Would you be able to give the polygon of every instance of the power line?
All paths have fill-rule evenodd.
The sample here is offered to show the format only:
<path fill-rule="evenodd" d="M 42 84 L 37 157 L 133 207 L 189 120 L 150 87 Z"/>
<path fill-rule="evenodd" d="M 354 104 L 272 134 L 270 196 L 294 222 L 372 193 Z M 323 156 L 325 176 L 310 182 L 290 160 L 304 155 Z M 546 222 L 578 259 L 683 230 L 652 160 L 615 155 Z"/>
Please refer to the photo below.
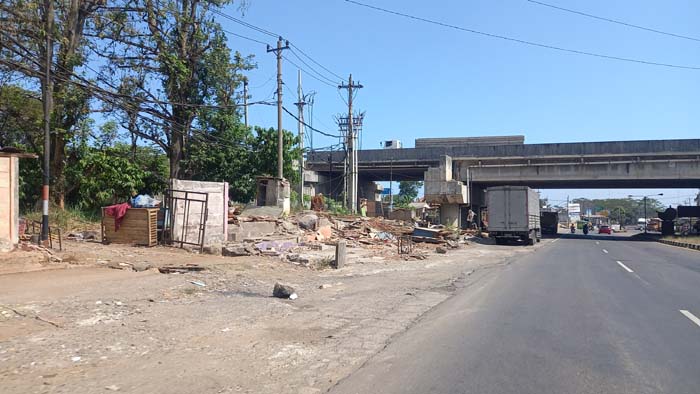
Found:
<path fill-rule="evenodd" d="M 440 26 L 479 35 L 518 43 L 530 46 L 538 47 L 557 51 L 570 53 L 626 62 L 679 69 L 700 70 L 699 66 L 690 66 L 656 62 L 637 59 L 614 56 L 580 50 L 561 47 L 524 40 L 520 39 L 476 30 L 446 23 L 391 10 L 363 3 L 353 0 L 344 0 L 344 1 L 355 5 L 398 16 Z"/>
<path fill-rule="evenodd" d="M 287 109 L 284 106 L 283 109 L 285 112 L 296 120 L 300 122 L 305 126 L 313 131 L 314 131 L 325 136 L 335 138 L 342 138 L 339 136 L 324 132 L 313 127 L 302 121 L 295 115 Z"/>
<path fill-rule="evenodd" d="M 668 32 L 646 27 L 625 22 L 609 18 L 598 16 L 591 14 L 546 3 L 534 0 L 524 0 L 531 3 L 570 13 L 576 14 L 587 17 L 633 28 L 667 36 L 700 42 L 700 39 L 688 36 Z"/>
<path fill-rule="evenodd" d="M 334 88 L 337 87 L 333 84 L 328 82 L 321 79 L 317 77 L 313 74 L 308 72 L 308 71 L 291 60 L 287 57 L 283 56 L 284 59 L 290 63 L 295 66 L 307 75 L 326 85 L 330 86 Z"/>
<path fill-rule="evenodd" d="M 337 82 L 325 76 L 321 73 L 311 66 L 305 61 L 292 49 L 292 54 L 311 70 L 321 77 L 325 79 L 331 83 Z"/>
<path fill-rule="evenodd" d="M 334 76 L 340 79 L 344 79 L 342 77 L 336 73 L 335 73 L 324 66 L 315 60 L 294 44 L 291 44 L 292 47 L 297 50 L 313 62 Z"/>
<path fill-rule="evenodd" d="M 281 36 L 277 34 L 251 24 L 231 16 L 219 10 L 213 9 L 212 8 L 212 12 L 220 16 L 249 28 L 272 37 L 276 38 Z"/>
<path fill-rule="evenodd" d="M 233 32 L 222 28 L 222 31 L 228 34 L 241 38 L 254 42 L 259 43 L 263 45 L 267 45 L 268 43 L 262 41 L 246 36 L 236 33 Z"/>
<path fill-rule="evenodd" d="M 227 14 L 219 10 L 212 10 L 213 13 L 234 22 L 268 36 L 277 38 L 283 35 L 272 32 L 268 30 L 244 21 Z M 289 45 L 298 51 L 312 62 L 335 77 L 342 79 L 344 79 L 337 74 L 314 59 L 300 48 L 292 43 Z M 324 76 L 309 65 L 297 55 L 295 54 L 299 59 L 303 63 L 323 77 L 331 81 L 331 79 Z M 230 33 L 240 37 L 265 44 L 260 41 L 247 37 L 239 35 L 235 33 Z"/>

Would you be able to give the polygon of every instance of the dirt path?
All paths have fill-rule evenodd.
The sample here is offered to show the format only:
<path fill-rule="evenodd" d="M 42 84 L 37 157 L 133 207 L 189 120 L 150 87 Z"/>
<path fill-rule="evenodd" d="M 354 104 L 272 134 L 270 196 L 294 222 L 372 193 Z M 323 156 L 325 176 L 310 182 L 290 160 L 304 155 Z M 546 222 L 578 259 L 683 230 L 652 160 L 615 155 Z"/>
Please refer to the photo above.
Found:
<path fill-rule="evenodd" d="M 448 254 L 417 261 L 384 260 L 376 257 L 351 259 L 346 267 L 339 270 L 314 271 L 270 258 L 258 257 L 230 258 L 194 255 L 180 251 L 121 248 L 121 258 L 140 259 L 163 262 L 196 262 L 210 269 L 196 273 L 163 275 L 154 270 L 133 272 L 91 267 L 0 275 L 0 385 L 3 393 L 90 393 L 114 391 L 130 393 L 212 393 L 233 392 L 256 393 L 321 393 L 353 371 L 431 308 L 448 298 L 468 277 L 471 272 L 495 268 L 516 255 L 531 252 L 531 248 L 471 244 Z M 270 298 L 272 286 L 278 281 L 294 285 L 300 297 L 294 301 Z M 105 254 L 97 250 L 95 260 Z"/>

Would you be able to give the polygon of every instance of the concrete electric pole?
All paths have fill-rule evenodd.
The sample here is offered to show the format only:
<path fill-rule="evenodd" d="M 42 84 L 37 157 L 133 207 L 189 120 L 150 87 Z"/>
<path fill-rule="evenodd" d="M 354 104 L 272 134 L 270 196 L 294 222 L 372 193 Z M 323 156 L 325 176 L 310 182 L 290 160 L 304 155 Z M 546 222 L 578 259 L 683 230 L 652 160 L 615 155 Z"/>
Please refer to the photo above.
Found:
<path fill-rule="evenodd" d="M 306 104 L 303 94 L 302 87 L 301 70 L 298 70 L 298 102 L 294 104 L 298 107 L 298 132 L 299 134 L 301 155 L 300 162 L 300 177 L 299 196 L 300 206 L 304 208 L 304 175 L 305 170 L 304 155 L 304 116 L 303 118 L 304 111 L 304 107 Z"/>
<path fill-rule="evenodd" d="M 244 82 L 244 122 L 246 129 L 247 129 L 249 125 L 248 120 L 248 79 L 244 78 L 243 84 Z"/>
<path fill-rule="evenodd" d="M 277 177 L 281 179 L 284 178 L 283 169 L 283 140 L 282 117 L 282 113 L 283 109 L 282 104 L 282 88 L 283 84 L 282 79 L 282 51 L 289 48 L 289 42 L 286 40 L 284 47 L 282 37 L 278 37 L 277 48 L 271 48 L 268 44 L 267 48 L 267 52 L 275 52 L 277 60 L 277 98 L 278 120 L 278 168 Z"/>
<path fill-rule="evenodd" d="M 357 136 L 354 130 L 353 111 L 353 90 L 364 88 L 360 83 L 354 84 L 351 73 L 348 80 L 348 84 L 342 84 L 337 87 L 340 89 L 347 89 L 348 93 L 348 112 L 347 139 L 347 147 L 348 167 L 351 173 L 346 175 L 348 184 L 347 193 L 347 203 L 348 207 L 352 213 L 357 213 L 357 207 L 358 178 L 357 169 Z"/>
<path fill-rule="evenodd" d="M 44 2 L 46 22 L 45 63 L 45 69 L 44 80 L 42 84 L 43 96 L 43 112 L 44 134 L 43 180 L 42 195 L 42 220 L 40 240 L 43 242 L 47 241 L 49 236 L 49 208 L 50 166 L 51 147 L 50 138 L 50 119 L 52 108 L 53 95 L 52 94 L 51 68 L 53 52 L 52 49 L 53 44 L 50 32 L 53 32 L 54 4 L 52 0 L 47 0 Z"/>

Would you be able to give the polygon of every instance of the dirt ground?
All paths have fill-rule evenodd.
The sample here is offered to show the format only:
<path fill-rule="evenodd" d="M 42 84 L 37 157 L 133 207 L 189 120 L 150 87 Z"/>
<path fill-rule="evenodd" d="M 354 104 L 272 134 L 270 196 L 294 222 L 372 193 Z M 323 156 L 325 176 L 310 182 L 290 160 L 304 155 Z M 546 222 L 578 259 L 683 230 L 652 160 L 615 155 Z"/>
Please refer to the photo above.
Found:
<path fill-rule="evenodd" d="M 532 247 L 486 245 L 472 242 L 443 256 L 433 253 L 425 260 L 404 261 L 351 248 L 345 268 L 313 270 L 269 256 L 230 257 L 202 255 L 167 247 L 144 248 L 105 245 L 87 242 L 68 242 L 60 263 L 49 263 L 43 253 L 17 251 L 0 257 L 0 385 L 2 393 L 94 393 L 114 391 L 129 393 L 322 393 L 355 370 L 428 311 L 479 275 L 507 264 L 515 256 L 533 251 Z M 107 268 L 111 264 L 143 262 L 156 266 L 191 263 L 207 267 L 205 271 L 180 274 L 161 274 L 155 268 L 140 272 Z M 294 301 L 270 297 L 276 282 L 292 285 L 300 297 Z"/>

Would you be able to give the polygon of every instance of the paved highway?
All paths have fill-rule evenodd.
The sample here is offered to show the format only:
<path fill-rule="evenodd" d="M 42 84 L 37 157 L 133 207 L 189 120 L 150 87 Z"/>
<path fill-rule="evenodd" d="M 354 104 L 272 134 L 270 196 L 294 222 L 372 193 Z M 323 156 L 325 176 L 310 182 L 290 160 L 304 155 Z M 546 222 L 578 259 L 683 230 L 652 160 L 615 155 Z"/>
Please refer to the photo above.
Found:
<path fill-rule="evenodd" d="M 477 274 L 458 294 L 430 312 L 356 372 L 331 390 L 332 394 L 369 393 L 403 394 L 452 393 L 514 393 L 551 394 L 576 393 L 700 393 L 700 252 L 653 243 L 597 237 L 589 238 L 545 240 L 540 250 L 513 261 L 504 268 Z"/>

